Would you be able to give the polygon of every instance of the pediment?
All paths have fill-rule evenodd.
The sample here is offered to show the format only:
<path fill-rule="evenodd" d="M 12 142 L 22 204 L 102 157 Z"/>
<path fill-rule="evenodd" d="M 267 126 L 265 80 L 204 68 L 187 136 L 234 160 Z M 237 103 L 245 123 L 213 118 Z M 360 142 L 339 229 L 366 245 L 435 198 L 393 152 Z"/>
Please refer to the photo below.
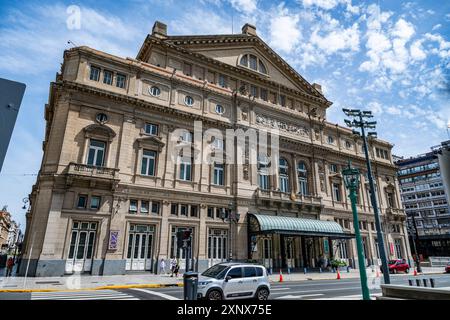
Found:
<path fill-rule="evenodd" d="M 136 140 L 140 148 L 141 147 L 152 147 L 158 149 L 156 150 L 161 150 L 165 145 L 165 143 L 161 141 L 161 139 L 157 137 L 153 136 L 148 136 L 146 137 L 140 138 Z"/>
<path fill-rule="evenodd" d="M 247 54 L 253 54 L 263 61 L 267 69 L 267 76 L 257 72 L 261 77 L 275 82 L 294 90 L 300 91 L 327 101 L 323 94 L 307 81 L 294 69 L 262 40 L 258 36 L 238 35 L 226 35 L 222 36 L 175 36 L 167 37 L 166 42 L 225 64 L 241 69 L 252 72 L 249 68 L 242 67 L 239 63 L 241 56 Z"/>
<path fill-rule="evenodd" d="M 116 134 L 113 129 L 105 125 L 97 124 L 91 124 L 84 128 L 84 130 L 87 136 L 101 136 L 106 137 L 110 140 L 114 138 Z"/>

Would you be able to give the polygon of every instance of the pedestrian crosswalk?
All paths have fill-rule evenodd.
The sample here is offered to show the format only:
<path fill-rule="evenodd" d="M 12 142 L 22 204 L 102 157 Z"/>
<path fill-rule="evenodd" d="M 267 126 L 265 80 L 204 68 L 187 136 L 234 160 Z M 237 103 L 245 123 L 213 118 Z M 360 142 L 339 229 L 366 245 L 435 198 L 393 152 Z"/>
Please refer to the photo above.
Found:
<path fill-rule="evenodd" d="M 69 291 L 47 292 L 33 292 L 31 295 L 31 300 L 140 300 L 132 295 L 113 290 L 87 290 L 85 291 Z"/>

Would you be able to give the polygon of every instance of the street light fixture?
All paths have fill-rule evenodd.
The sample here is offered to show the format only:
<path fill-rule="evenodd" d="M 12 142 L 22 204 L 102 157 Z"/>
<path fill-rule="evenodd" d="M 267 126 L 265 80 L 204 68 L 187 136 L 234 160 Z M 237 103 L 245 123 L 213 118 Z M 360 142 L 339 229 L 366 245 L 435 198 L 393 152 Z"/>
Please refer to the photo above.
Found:
<path fill-rule="evenodd" d="M 377 232 L 377 236 L 380 256 L 382 266 L 384 281 L 385 284 L 390 284 L 390 279 L 386 256 L 383 234 L 380 219 L 378 206 L 376 197 L 375 186 L 372 174 L 371 164 L 368 149 L 365 129 L 375 129 L 377 121 L 372 121 L 370 122 L 363 119 L 366 118 L 372 118 L 373 116 L 371 111 L 362 111 L 355 109 L 342 109 L 346 115 L 353 118 L 352 123 L 348 120 L 344 122 L 351 128 L 358 128 L 362 131 L 360 133 L 356 130 L 352 130 L 353 133 L 361 137 L 363 141 L 364 150 L 366 161 L 370 191 L 371 203 L 374 210 L 375 224 Z M 368 136 L 375 139 L 377 136 L 376 132 L 369 132 Z"/>
<path fill-rule="evenodd" d="M 342 170 L 342 174 L 344 179 L 345 187 L 350 191 L 349 196 L 351 203 L 352 210 L 353 216 L 353 222 L 355 231 L 357 248 L 360 277 L 361 284 L 363 297 L 364 300 L 370 300 L 370 295 L 367 282 L 367 276 L 365 266 L 365 260 L 362 241 L 359 226 L 358 216 L 356 203 L 357 201 L 357 192 L 359 184 L 359 169 L 351 167 L 351 163 L 349 160 L 348 167 Z"/>
<path fill-rule="evenodd" d="M 237 211 L 236 206 L 234 201 L 230 201 L 228 205 L 228 217 L 230 225 L 229 230 L 230 234 L 229 241 L 229 261 L 232 261 L 233 257 L 232 244 L 233 246 L 232 237 L 232 222 L 237 223 L 235 224 L 239 223 L 240 215 Z"/>

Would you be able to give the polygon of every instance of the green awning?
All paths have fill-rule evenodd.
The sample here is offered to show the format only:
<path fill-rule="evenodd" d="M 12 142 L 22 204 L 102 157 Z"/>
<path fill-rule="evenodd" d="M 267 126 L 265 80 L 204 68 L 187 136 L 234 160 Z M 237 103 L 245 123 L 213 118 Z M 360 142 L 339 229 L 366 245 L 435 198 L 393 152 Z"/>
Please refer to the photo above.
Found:
<path fill-rule="evenodd" d="M 253 214 L 249 213 L 249 229 L 250 233 L 275 233 L 293 235 L 301 235 L 318 236 L 336 238 L 351 238 L 355 236 L 353 234 L 345 233 L 342 228 L 338 223 L 331 221 L 326 221 L 310 219 L 291 217 L 266 215 L 262 214 Z"/>

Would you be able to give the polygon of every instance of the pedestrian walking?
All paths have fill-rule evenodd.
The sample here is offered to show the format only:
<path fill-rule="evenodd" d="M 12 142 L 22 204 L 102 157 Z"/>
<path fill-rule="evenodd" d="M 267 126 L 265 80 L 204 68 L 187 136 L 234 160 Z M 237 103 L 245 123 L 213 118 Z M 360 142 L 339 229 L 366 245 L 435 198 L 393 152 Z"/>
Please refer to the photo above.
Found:
<path fill-rule="evenodd" d="M 179 262 L 177 258 L 176 263 L 174 270 L 175 276 L 176 277 L 178 278 L 179 266 Z"/>
<path fill-rule="evenodd" d="M 162 258 L 160 264 L 160 269 L 161 275 L 163 272 L 165 276 L 166 274 L 166 264 L 164 258 Z"/>
<path fill-rule="evenodd" d="M 11 257 L 7 260 L 7 268 L 6 277 L 10 276 L 12 275 L 12 271 L 15 263 L 14 264 L 14 259 L 15 258 Z"/>
<path fill-rule="evenodd" d="M 175 272 L 175 268 L 177 264 L 176 261 L 175 257 L 174 259 L 173 257 L 170 261 L 170 268 L 171 272 L 171 276 L 172 278 Z"/>

